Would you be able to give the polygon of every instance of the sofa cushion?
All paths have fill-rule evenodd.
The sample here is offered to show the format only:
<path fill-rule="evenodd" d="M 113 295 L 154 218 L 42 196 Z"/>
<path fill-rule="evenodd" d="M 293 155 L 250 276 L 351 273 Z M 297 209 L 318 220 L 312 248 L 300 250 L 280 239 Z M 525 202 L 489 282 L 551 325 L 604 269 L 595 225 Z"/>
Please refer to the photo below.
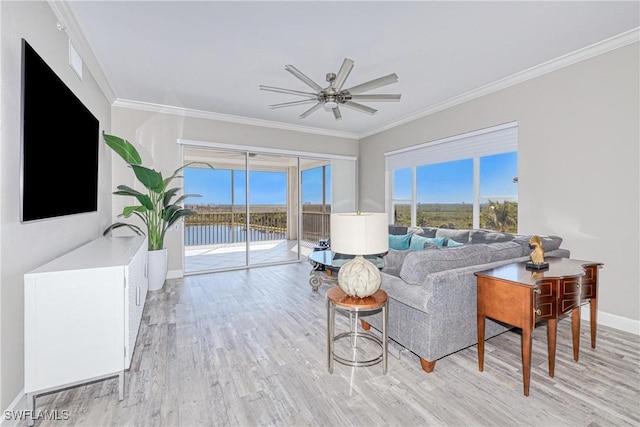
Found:
<path fill-rule="evenodd" d="M 410 240 L 411 236 L 410 234 L 398 235 L 388 234 L 388 244 L 390 249 L 401 250 L 405 250 L 409 249 Z"/>
<path fill-rule="evenodd" d="M 423 232 L 420 234 L 424 237 L 426 237 L 435 238 L 436 236 L 437 228 L 429 227 L 419 227 L 421 228 Z"/>
<path fill-rule="evenodd" d="M 488 262 L 490 256 L 490 252 L 485 244 L 479 244 L 477 245 L 466 245 L 454 248 L 444 248 L 436 250 L 411 251 L 405 258 L 400 271 L 400 277 L 407 283 L 416 285 L 424 282 L 426 277 L 431 273 L 463 267 L 472 265 L 476 265 Z"/>
<path fill-rule="evenodd" d="M 445 238 L 433 238 L 425 237 L 418 235 L 413 234 L 410 239 L 409 249 L 416 250 L 426 249 L 431 248 L 434 246 L 439 247 L 443 247 L 445 243 Z"/>
<path fill-rule="evenodd" d="M 400 268 L 403 264 L 405 257 L 411 252 L 407 250 L 401 251 L 390 248 L 383 258 L 383 267 L 382 271 L 386 273 L 394 276 L 399 277 Z"/>
<path fill-rule="evenodd" d="M 563 240 L 561 237 L 553 235 L 538 235 L 541 239 L 543 248 L 545 252 L 548 252 L 559 249 L 561 244 Z M 533 249 L 529 244 L 530 239 L 534 235 L 517 235 L 513 241 L 519 244 L 522 248 L 522 256 L 530 255 Z"/>
<path fill-rule="evenodd" d="M 450 229 L 438 228 L 436 232 L 436 237 L 444 237 L 455 240 L 457 242 L 465 244 L 469 242 L 470 229 L 460 230 Z"/>
<path fill-rule="evenodd" d="M 421 227 L 415 227 L 409 226 L 411 227 L 407 227 L 407 234 L 416 234 L 421 235 L 425 232 L 424 231 Z"/>
<path fill-rule="evenodd" d="M 398 235 L 404 235 L 408 234 L 408 227 L 404 226 L 393 225 L 389 225 L 388 228 L 388 232 L 389 234 Z"/>
<path fill-rule="evenodd" d="M 471 244 L 484 243 L 494 243 L 511 241 L 514 239 L 514 235 L 509 233 L 504 233 L 495 231 L 487 230 L 475 229 L 470 231 L 469 239 Z"/>
<path fill-rule="evenodd" d="M 464 245 L 466 243 L 461 243 L 449 238 L 447 238 L 446 241 L 446 246 L 449 247 L 456 247 Z"/>
<path fill-rule="evenodd" d="M 507 242 L 503 242 L 493 243 L 487 245 L 487 249 L 490 255 L 488 262 L 493 262 L 506 260 L 511 259 L 518 258 L 522 256 L 521 245 L 516 242 L 511 241 Z"/>

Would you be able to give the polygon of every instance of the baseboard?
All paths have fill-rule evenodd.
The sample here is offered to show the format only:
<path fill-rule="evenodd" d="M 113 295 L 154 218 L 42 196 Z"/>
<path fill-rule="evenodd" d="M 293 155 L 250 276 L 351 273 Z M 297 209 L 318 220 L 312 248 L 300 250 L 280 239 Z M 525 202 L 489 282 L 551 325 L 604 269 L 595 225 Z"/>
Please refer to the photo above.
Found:
<path fill-rule="evenodd" d="M 169 270 L 167 273 L 167 279 L 175 279 L 184 277 L 184 273 L 183 270 Z"/>
<path fill-rule="evenodd" d="M 17 426 L 21 421 L 25 419 L 24 417 L 26 409 L 26 394 L 24 393 L 24 389 L 22 389 L 9 406 L 3 413 L 2 417 L 2 421 L 0 423 L 1 427 Z"/>
<path fill-rule="evenodd" d="M 604 312 L 598 310 L 597 317 L 597 321 L 598 325 L 607 326 L 616 329 L 631 333 L 636 335 L 640 335 L 640 321 L 627 318 Z M 586 305 L 581 307 L 581 318 L 586 321 L 590 320 L 590 310 L 588 305 Z"/>

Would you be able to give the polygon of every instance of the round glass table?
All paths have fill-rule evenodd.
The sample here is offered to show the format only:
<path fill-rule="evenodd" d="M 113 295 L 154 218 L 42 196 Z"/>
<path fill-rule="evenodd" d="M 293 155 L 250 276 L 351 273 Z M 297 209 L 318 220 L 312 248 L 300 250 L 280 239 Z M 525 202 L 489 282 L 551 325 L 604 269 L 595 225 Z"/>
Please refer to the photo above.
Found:
<path fill-rule="evenodd" d="M 355 256 L 351 255 L 347 255 L 336 253 L 330 250 L 323 250 L 321 251 L 315 251 L 308 255 L 308 259 L 313 268 L 310 273 L 310 277 L 309 282 L 314 291 L 317 291 L 322 284 L 336 285 L 338 280 L 338 272 L 341 267 Z M 381 270 L 384 265 L 383 255 L 367 255 L 363 256 Z"/>

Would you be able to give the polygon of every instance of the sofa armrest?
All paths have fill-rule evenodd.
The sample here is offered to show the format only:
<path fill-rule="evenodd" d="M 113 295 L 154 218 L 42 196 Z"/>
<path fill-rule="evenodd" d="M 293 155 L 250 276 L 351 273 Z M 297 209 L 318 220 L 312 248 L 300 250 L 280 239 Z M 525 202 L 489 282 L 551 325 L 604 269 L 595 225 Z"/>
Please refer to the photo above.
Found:
<path fill-rule="evenodd" d="M 498 261 L 491 263 L 469 266 L 430 274 L 425 280 L 423 287 L 425 292 L 429 297 L 425 308 L 427 312 L 432 312 L 445 309 L 446 310 L 461 311 L 473 309 L 474 313 L 477 305 L 477 288 L 475 272 L 495 268 L 515 262 L 521 262 L 529 260 L 529 257 L 518 258 Z"/>

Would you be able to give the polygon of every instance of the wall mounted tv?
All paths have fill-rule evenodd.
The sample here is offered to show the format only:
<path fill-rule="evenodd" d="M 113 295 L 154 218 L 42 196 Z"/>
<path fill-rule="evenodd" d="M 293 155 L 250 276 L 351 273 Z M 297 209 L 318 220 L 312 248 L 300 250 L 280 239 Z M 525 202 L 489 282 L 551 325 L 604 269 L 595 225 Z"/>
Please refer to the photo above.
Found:
<path fill-rule="evenodd" d="M 88 212 L 97 211 L 98 185 L 99 122 L 96 118 L 73 93 L 26 41 L 22 38 L 22 102 L 21 191 L 21 221 L 25 222 Z"/>

